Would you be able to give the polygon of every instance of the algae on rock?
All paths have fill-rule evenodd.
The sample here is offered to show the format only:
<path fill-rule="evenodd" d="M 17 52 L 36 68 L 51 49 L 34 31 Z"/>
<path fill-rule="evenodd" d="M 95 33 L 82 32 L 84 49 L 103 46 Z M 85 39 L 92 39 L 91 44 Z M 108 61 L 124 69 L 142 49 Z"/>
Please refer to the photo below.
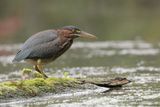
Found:
<path fill-rule="evenodd" d="M 68 87 L 75 87 L 78 83 L 76 79 L 70 78 L 55 78 L 51 77 L 53 78 L 46 78 L 48 79 L 41 78 L 37 78 L 24 80 L 14 81 L 9 81 L 0 83 L 0 99 L 7 98 L 24 97 L 34 96 L 41 95 L 44 93 L 50 92 L 51 93 L 57 92 L 60 88 L 61 90 L 62 91 Z"/>
<path fill-rule="evenodd" d="M 59 93 L 63 92 L 67 89 L 80 88 L 82 88 L 81 85 L 84 84 L 88 83 L 94 85 L 96 85 L 102 87 L 113 88 L 120 87 L 123 85 L 130 83 L 132 81 L 130 81 L 125 78 L 120 78 L 120 77 L 113 79 L 107 80 L 109 79 L 104 78 L 100 78 L 100 80 L 97 78 L 88 79 L 86 78 L 80 78 L 78 79 L 70 78 L 67 76 L 66 76 L 62 78 L 54 78 L 56 77 L 45 78 L 41 75 L 36 72 L 31 72 L 31 70 L 26 69 L 24 70 L 23 71 L 23 76 L 27 77 L 29 79 L 13 81 L 1 82 L 0 85 L 0 99 L 4 99 L 22 97 L 30 97 L 39 96 L 48 93 Z"/>

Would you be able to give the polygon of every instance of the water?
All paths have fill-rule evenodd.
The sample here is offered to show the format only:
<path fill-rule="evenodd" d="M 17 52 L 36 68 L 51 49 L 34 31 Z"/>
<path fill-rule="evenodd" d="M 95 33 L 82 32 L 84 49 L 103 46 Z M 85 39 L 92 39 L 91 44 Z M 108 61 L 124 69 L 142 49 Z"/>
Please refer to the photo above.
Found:
<path fill-rule="evenodd" d="M 69 72 L 70 77 L 82 77 L 86 78 L 91 77 L 104 77 L 109 79 L 116 77 L 125 77 L 133 81 L 122 88 L 117 90 L 113 90 L 106 92 L 103 91 L 109 90 L 108 89 L 86 84 L 86 89 L 72 90 L 58 94 L 48 94 L 44 96 L 40 97 L 36 97 L 27 99 L 16 99 L 4 101 L 0 103 L 0 106 L 9 106 L 13 107 L 18 105 L 20 107 L 24 106 L 27 107 L 53 107 L 83 107 L 87 106 L 98 107 L 104 107 L 109 106 L 113 107 L 135 106 L 160 106 L 160 92 L 159 94 L 160 86 L 160 57 L 160 44 L 154 44 L 143 41 L 102 41 L 100 42 L 75 42 L 69 51 L 68 51 L 62 56 L 54 62 L 46 66 L 45 70 L 48 75 L 53 76 L 62 77 L 64 72 Z M 20 73 L 21 69 L 25 67 L 32 68 L 32 66 L 23 62 L 14 64 L 10 61 L 14 58 L 14 53 L 20 48 L 21 44 L 17 44 L 13 45 L 0 45 L 0 51 L 5 49 L 6 53 L 0 56 L 0 81 L 13 80 L 20 79 L 21 74 Z"/>

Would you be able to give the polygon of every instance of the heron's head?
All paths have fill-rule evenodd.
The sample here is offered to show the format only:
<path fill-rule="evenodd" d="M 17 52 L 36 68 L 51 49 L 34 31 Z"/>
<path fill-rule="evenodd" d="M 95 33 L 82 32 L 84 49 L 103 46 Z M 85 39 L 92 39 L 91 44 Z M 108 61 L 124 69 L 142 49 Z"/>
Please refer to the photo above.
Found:
<path fill-rule="evenodd" d="M 96 39 L 97 37 L 91 34 L 81 30 L 78 28 L 74 26 L 66 26 L 62 28 L 64 30 L 69 32 L 67 36 L 66 34 L 67 37 L 75 38 L 82 37 L 83 38 Z"/>

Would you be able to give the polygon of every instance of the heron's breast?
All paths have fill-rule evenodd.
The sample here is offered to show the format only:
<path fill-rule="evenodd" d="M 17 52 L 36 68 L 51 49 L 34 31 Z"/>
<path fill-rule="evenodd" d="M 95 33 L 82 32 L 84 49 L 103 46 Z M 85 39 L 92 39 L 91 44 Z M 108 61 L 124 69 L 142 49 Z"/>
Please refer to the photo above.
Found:
<path fill-rule="evenodd" d="M 69 40 L 71 39 L 67 40 L 64 42 L 62 42 L 64 43 L 60 45 L 59 48 L 59 54 L 62 54 L 70 48 L 73 42 L 73 40 Z"/>

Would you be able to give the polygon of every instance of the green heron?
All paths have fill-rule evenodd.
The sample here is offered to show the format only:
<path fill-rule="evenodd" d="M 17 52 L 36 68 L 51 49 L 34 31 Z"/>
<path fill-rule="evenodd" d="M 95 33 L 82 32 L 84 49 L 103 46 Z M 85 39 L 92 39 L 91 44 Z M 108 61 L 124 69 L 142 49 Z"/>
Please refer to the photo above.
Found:
<path fill-rule="evenodd" d="M 48 63 L 53 61 L 60 56 L 66 51 L 69 49 L 72 44 L 74 39 L 80 37 L 93 39 L 97 37 L 93 35 L 86 32 L 82 31 L 78 28 L 74 26 L 66 26 L 59 29 L 54 30 L 54 29 L 42 31 L 33 35 L 27 40 L 25 42 L 21 49 L 18 52 L 13 60 L 13 62 L 17 62 L 23 60 L 24 60 L 34 65 L 35 70 L 43 75 L 47 78 L 47 76 L 43 71 L 43 66 Z"/>

